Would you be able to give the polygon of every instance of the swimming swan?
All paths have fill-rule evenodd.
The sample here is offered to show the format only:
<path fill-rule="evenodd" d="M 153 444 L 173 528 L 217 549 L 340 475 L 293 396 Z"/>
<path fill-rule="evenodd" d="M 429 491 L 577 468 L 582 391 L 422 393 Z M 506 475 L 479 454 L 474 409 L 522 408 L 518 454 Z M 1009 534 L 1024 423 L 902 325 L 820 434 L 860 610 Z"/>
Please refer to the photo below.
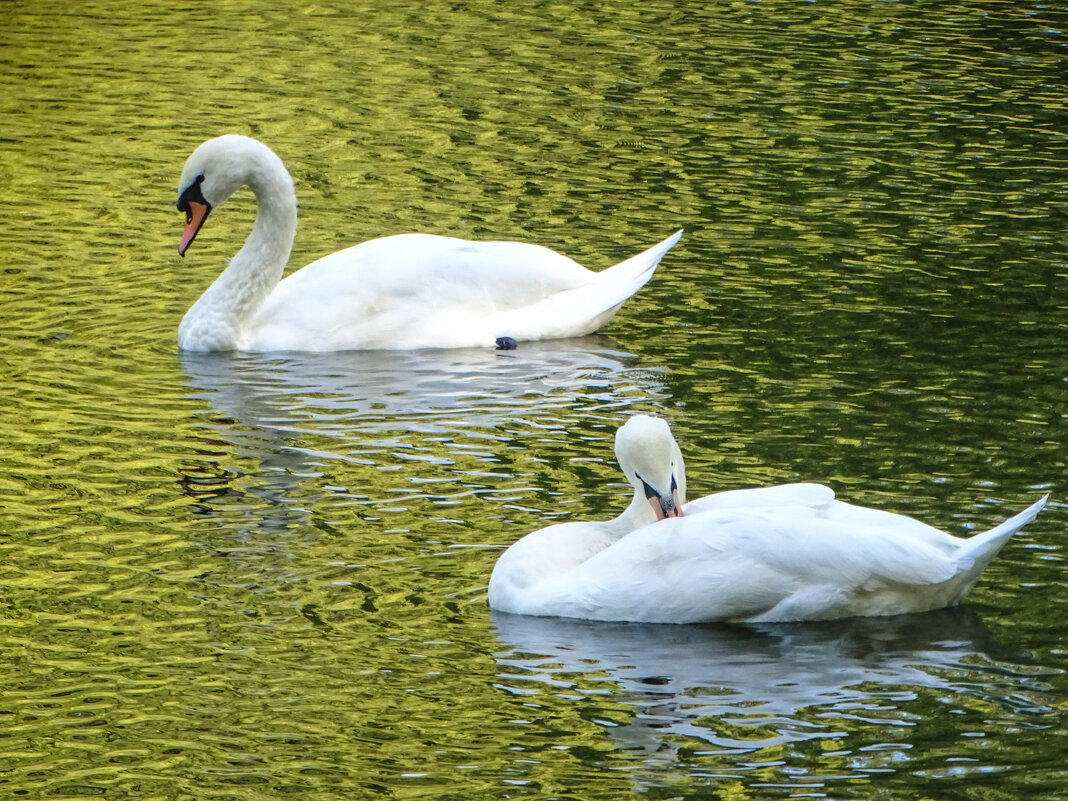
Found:
<path fill-rule="evenodd" d="M 992 529 L 963 540 L 905 516 L 838 502 L 830 488 L 806 483 L 715 493 L 686 504 L 683 458 L 667 424 L 662 419 L 641 415 L 630 418 L 616 433 L 617 462 L 634 488 L 633 500 L 623 515 L 606 522 L 568 522 L 537 530 L 510 546 L 496 563 L 489 582 L 489 604 L 495 611 L 613 621 L 680 623 L 716 621 L 777 622 L 922 612 L 961 602 L 1008 538 L 1040 512 L 1049 495 Z"/>
<path fill-rule="evenodd" d="M 250 186 L 257 200 L 258 214 L 248 239 L 223 272 L 184 316 L 178 331 L 179 347 L 187 351 L 241 351 L 449 348 L 489 346 L 516 341 L 573 337 L 591 333 L 610 319 L 623 302 L 647 282 L 663 255 L 680 239 L 680 231 L 646 251 L 597 274 L 544 247 L 516 242 L 477 242 L 424 234 L 404 234 L 375 239 L 328 255 L 281 280 L 296 232 L 297 204 L 292 179 L 276 153 L 248 136 L 227 135 L 204 142 L 189 157 L 181 175 L 177 206 L 187 217 L 178 250 L 183 257 L 211 211 L 242 186 Z"/>

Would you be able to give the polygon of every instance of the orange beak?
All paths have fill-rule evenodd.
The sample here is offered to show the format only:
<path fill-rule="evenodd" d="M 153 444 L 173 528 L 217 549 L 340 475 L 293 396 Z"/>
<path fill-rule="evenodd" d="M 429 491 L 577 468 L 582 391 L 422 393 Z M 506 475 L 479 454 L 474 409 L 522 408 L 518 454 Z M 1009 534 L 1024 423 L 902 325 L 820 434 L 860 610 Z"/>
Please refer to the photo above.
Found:
<path fill-rule="evenodd" d="M 677 489 L 673 491 L 670 499 L 667 503 L 658 496 L 654 495 L 647 498 L 650 504 L 656 514 L 657 520 L 661 520 L 672 517 L 684 517 Z"/>
<path fill-rule="evenodd" d="M 211 207 L 206 203 L 190 200 L 186 214 L 186 222 L 178 248 L 179 255 L 184 257 L 184 254 L 196 236 L 207 217 Z"/>

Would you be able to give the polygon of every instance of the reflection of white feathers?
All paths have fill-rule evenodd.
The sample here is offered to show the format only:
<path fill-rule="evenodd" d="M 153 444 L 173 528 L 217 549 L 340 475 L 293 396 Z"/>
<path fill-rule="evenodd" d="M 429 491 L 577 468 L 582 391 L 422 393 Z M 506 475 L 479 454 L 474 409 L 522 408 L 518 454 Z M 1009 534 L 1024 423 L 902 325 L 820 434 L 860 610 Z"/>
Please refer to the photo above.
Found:
<path fill-rule="evenodd" d="M 666 397 L 658 371 L 634 368 L 632 355 L 604 349 L 603 343 L 591 339 L 527 344 L 514 351 L 475 350 L 256 354 L 179 354 L 189 398 L 203 409 L 193 428 L 195 454 L 183 461 L 181 485 L 193 501 L 193 513 L 213 522 L 203 527 L 204 540 L 216 551 L 227 554 L 230 570 L 247 570 L 247 581 L 263 585 L 294 580 L 293 544 L 329 530 L 337 531 L 336 559 L 363 561 L 369 548 L 395 541 L 378 531 L 411 530 L 434 540 L 466 521 L 531 493 L 539 465 L 516 471 L 500 463 L 526 449 L 515 448 L 516 440 L 553 438 L 567 442 L 561 432 L 593 416 L 599 427 L 605 409 L 653 403 Z M 386 576 L 360 576 L 369 585 L 386 593 Z"/>
<path fill-rule="evenodd" d="M 584 336 L 607 322 L 624 302 L 649 280 L 661 258 L 680 239 L 681 231 L 641 253 L 600 272 L 589 271 L 571 259 L 541 246 L 518 242 L 478 242 L 424 234 L 403 234 L 376 239 L 327 255 L 281 280 L 296 232 L 297 207 L 292 180 L 279 158 L 266 146 L 245 136 L 224 136 L 204 142 L 189 158 L 181 175 L 179 206 L 190 216 L 180 250 L 184 252 L 209 212 L 246 184 L 255 192 L 259 211 L 251 235 L 220 276 L 187 313 L 179 329 L 179 347 L 192 351 L 337 351 L 342 350 L 492 347 L 499 336 L 524 341 Z"/>
<path fill-rule="evenodd" d="M 515 351 L 458 350 L 448 351 L 384 351 L 271 354 L 181 354 L 181 363 L 196 397 L 207 401 L 213 409 L 247 426 L 297 435 L 306 432 L 342 438 L 384 430 L 407 430 L 421 434 L 465 431 L 489 438 L 501 436 L 500 424 L 532 415 L 571 415 L 588 405 L 624 406 L 667 397 L 658 371 L 631 367 L 632 354 L 609 350 L 590 339 L 528 344 Z"/>
<path fill-rule="evenodd" d="M 617 433 L 616 452 L 620 467 L 634 487 L 633 501 L 622 515 L 608 522 L 566 523 L 532 532 L 508 549 L 495 566 L 489 585 L 489 604 L 498 611 L 599 620 L 677 623 L 720 621 L 768 622 L 827 619 L 860 615 L 893 615 L 942 608 L 962 600 L 1009 537 L 1042 510 L 1046 497 L 987 532 L 963 540 L 902 515 L 850 505 L 834 499 L 832 490 L 812 483 L 718 493 L 685 504 L 685 477 L 681 453 L 665 421 L 641 415 L 630 418 Z M 671 517 L 680 502 L 685 516 Z"/>
<path fill-rule="evenodd" d="M 207 412 L 197 425 L 205 451 L 222 457 L 226 472 L 246 473 L 251 462 L 256 473 L 255 493 L 268 492 L 287 518 L 307 514 L 305 505 L 294 500 L 322 483 L 314 478 L 326 473 L 346 486 L 334 488 L 335 497 L 348 496 L 372 505 L 395 496 L 366 497 L 367 469 L 399 470 L 393 489 L 400 495 L 412 493 L 411 474 L 443 476 L 440 470 L 422 470 L 417 465 L 463 465 L 483 473 L 501 460 L 503 443 L 528 435 L 543 439 L 545 430 L 563 430 L 589 415 L 601 420 L 602 409 L 655 402 L 667 397 L 658 371 L 631 367 L 632 355 L 609 350 L 593 339 L 525 344 L 519 350 L 383 351 L 270 354 L 180 354 L 190 396 L 204 403 Z M 434 485 L 439 494 L 463 493 L 470 474 L 464 471 Z M 476 477 L 479 492 L 493 492 L 501 487 Z M 204 460 L 196 469 L 215 473 L 215 456 Z M 352 471 L 351 491 L 342 477 Z M 367 484 L 381 487 L 385 478 Z"/>
<path fill-rule="evenodd" d="M 967 609 L 955 608 L 923 614 L 883 618 L 856 618 L 832 623 L 686 627 L 596 622 L 493 613 L 492 620 L 503 649 L 497 654 L 501 686 L 539 703 L 538 695 L 558 695 L 573 704 L 631 708 L 631 719 L 607 728 L 613 739 L 622 746 L 651 753 L 677 746 L 679 736 L 698 738 L 720 753 L 742 753 L 794 741 L 840 737 L 839 721 L 859 715 L 893 724 L 900 720 L 901 706 L 913 700 L 919 688 L 938 689 L 948 710 L 956 705 L 952 696 L 983 698 L 986 702 L 1031 710 L 1050 703 L 1043 676 L 1057 671 L 1012 666 L 976 616 Z"/>

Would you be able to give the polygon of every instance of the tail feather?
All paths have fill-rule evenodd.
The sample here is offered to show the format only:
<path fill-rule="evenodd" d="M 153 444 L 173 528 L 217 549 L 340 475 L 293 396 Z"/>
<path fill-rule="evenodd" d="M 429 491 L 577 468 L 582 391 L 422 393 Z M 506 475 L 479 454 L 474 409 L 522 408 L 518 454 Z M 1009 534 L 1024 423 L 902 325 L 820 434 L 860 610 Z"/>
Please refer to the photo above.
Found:
<path fill-rule="evenodd" d="M 636 292 L 650 279 L 659 263 L 668 250 L 676 244 L 682 236 L 683 230 L 681 229 L 654 246 L 599 273 L 594 286 L 601 289 L 601 299 L 602 312 L 619 305 Z"/>
<path fill-rule="evenodd" d="M 508 312 L 490 323 L 496 332 L 519 340 L 582 336 L 593 332 L 612 317 L 620 305 L 635 293 L 649 280 L 663 256 L 680 238 L 684 231 L 680 230 L 658 244 L 599 273 L 593 282 L 581 287 L 557 293 L 521 310 Z"/>
<path fill-rule="evenodd" d="M 979 576 L 1000 550 L 1017 531 L 1033 520 L 1045 506 L 1049 497 L 1048 493 L 1028 508 L 989 530 L 973 536 L 968 539 L 957 553 L 956 564 L 958 575 L 965 574 L 970 580 L 964 593 L 978 580 Z"/>

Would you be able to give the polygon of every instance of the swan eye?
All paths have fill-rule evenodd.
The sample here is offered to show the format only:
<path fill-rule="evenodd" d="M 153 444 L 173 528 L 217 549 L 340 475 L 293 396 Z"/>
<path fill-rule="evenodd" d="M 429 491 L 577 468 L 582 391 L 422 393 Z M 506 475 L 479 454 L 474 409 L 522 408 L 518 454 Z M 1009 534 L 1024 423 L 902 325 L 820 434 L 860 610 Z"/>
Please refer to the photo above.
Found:
<path fill-rule="evenodd" d="M 186 223 L 189 224 L 192 220 L 192 211 L 190 205 L 190 200 L 209 205 L 203 196 L 200 186 L 203 182 L 205 178 L 204 174 L 200 174 L 194 180 L 180 195 L 176 205 L 178 210 L 186 214 Z"/>

